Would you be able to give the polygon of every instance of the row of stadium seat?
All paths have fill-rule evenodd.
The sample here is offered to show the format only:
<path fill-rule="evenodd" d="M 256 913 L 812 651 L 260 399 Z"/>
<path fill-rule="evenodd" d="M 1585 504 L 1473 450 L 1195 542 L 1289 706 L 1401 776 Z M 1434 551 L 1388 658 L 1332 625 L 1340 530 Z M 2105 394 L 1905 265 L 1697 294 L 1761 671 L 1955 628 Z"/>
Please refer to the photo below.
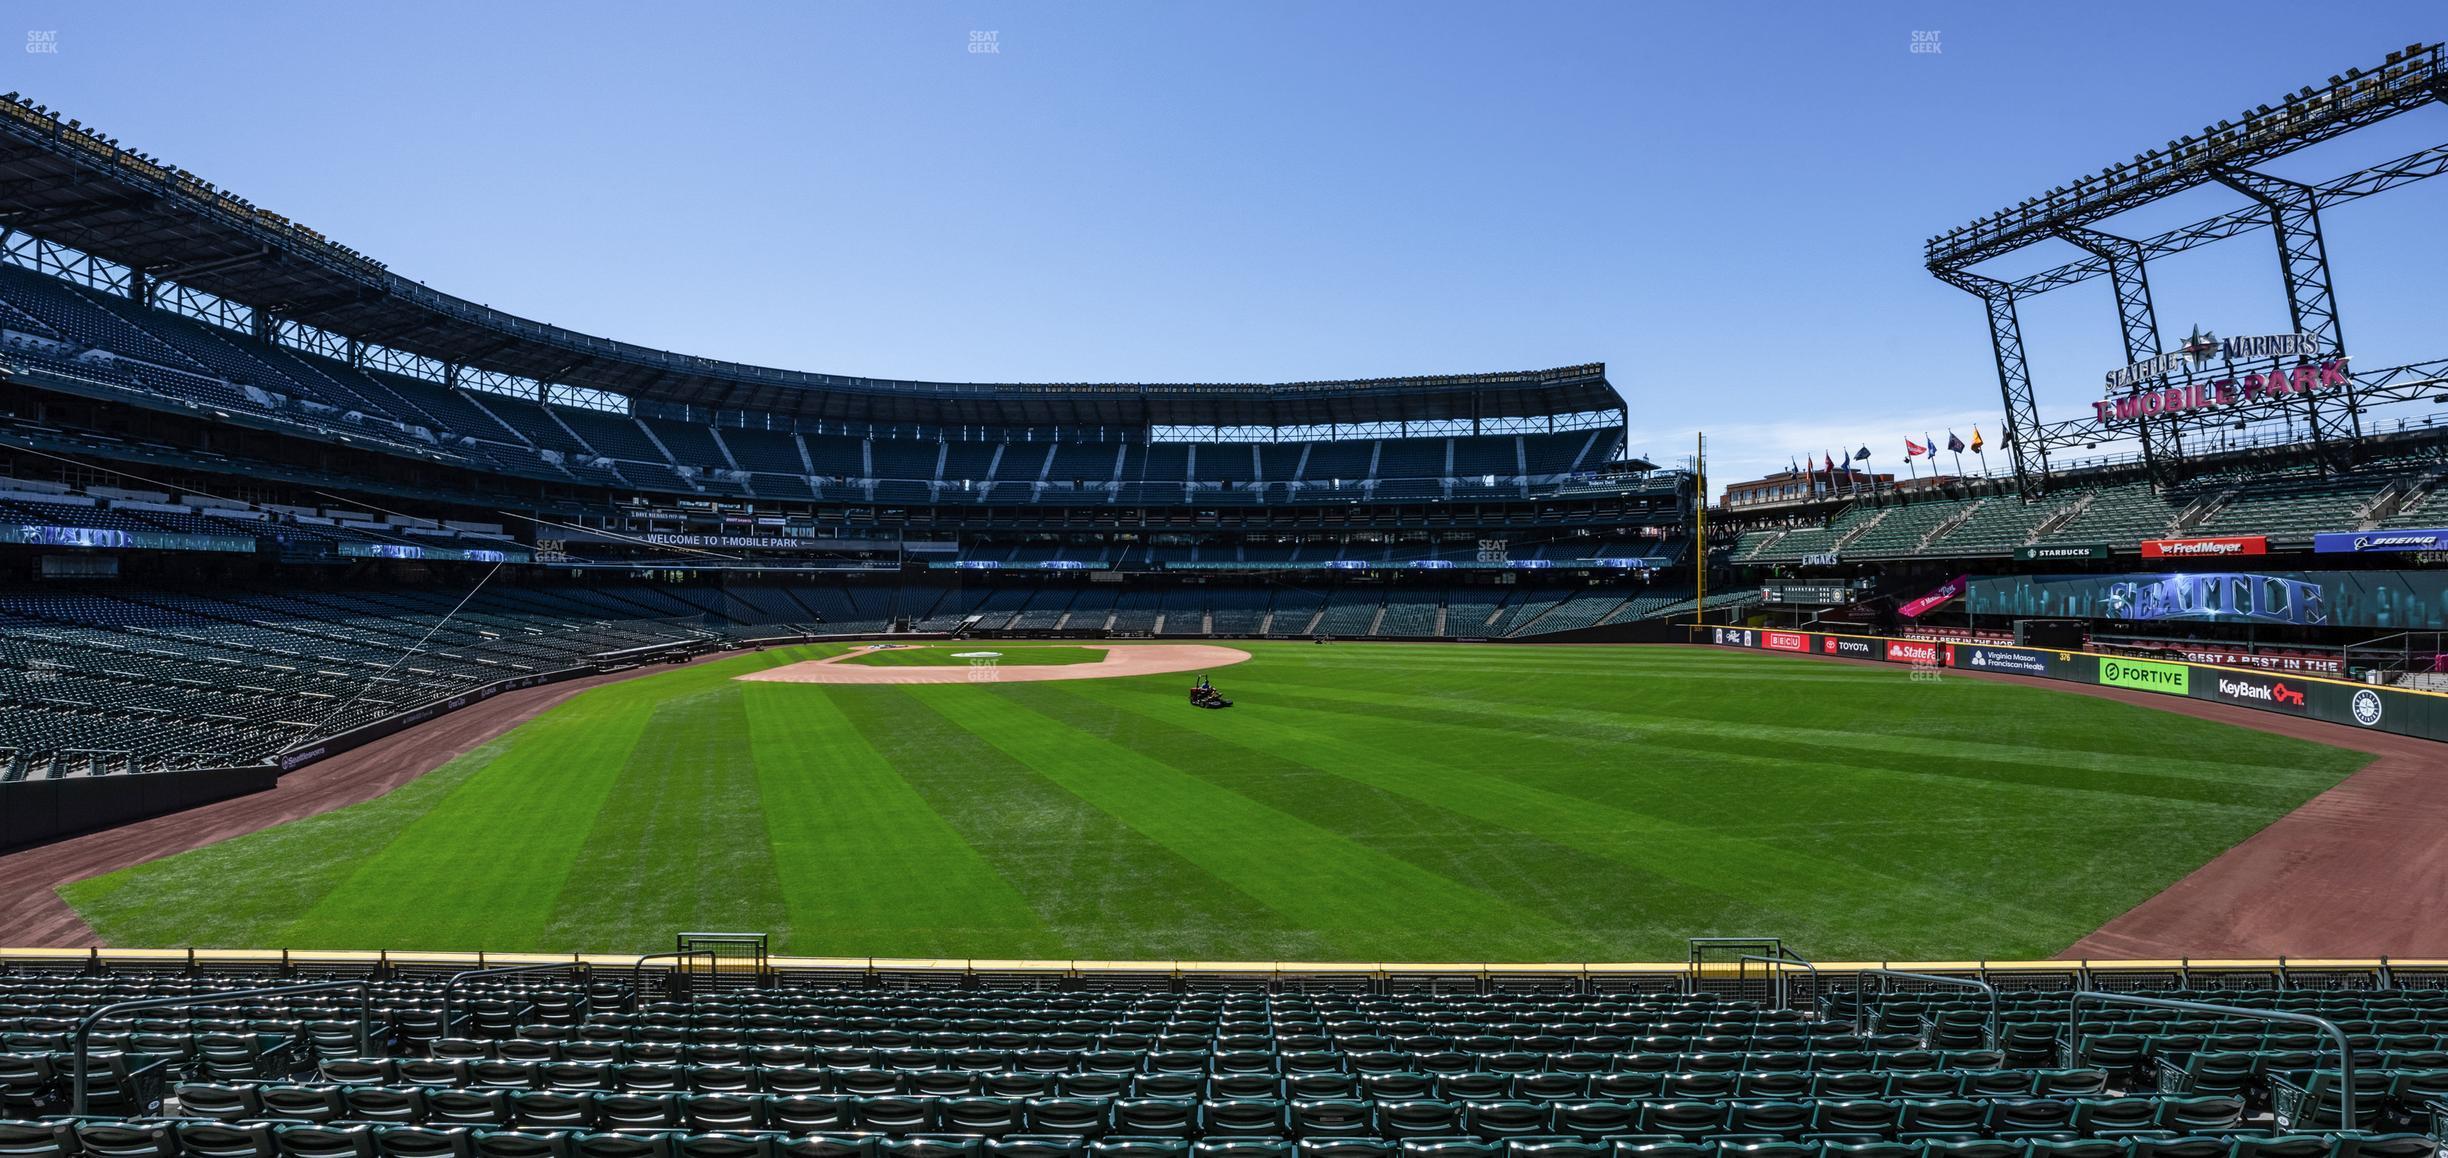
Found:
<path fill-rule="evenodd" d="M 312 1085 L 187 1084 L 176 1089 L 180 1114 L 229 1121 L 276 1120 L 604 1129 L 778 1130 L 795 1133 L 1123 1136 L 1188 1138 L 1437 1137 L 1600 1139 L 1626 1136 L 1798 1138 L 1836 1136 L 1913 1140 L 1942 1136 L 2117 1135 L 2139 1130 L 2204 1131 L 2242 1129 L 2247 1105 L 2236 1097 L 2189 1096 L 1660 1100 L 1568 1102 L 1238 1098 L 1234 1099 L 1055 1097 L 863 1097 L 712 1092 L 447 1089 Z M 2429 1098 L 2411 1103 L 2411 1112 L 2425 1112 Z"/>
<path fill-rule="evenodd" d="M 1447 1138 L 1391 1140 L 1357 1138 L 1261 1139 L 1082 1138 L 1061 1136 L 875 1135 L 761 1132 L 615 1131 L 223 1122 L 185 1119 L 169 1121 L 0 1122 L 0 1152 L 15 1158 L 609 1158 L 2431 1158 L 2435 1144 L 2422 1134 L 2322 1134 L 2272 1137 L 2154 1132 L 2125 1138 L 1952 1139 L 1911 1142 L 1849 1139 L 1819 1141 L 1736 1139 L 1701 1141 L 1634 1137 L 1607 1141 Z"/>

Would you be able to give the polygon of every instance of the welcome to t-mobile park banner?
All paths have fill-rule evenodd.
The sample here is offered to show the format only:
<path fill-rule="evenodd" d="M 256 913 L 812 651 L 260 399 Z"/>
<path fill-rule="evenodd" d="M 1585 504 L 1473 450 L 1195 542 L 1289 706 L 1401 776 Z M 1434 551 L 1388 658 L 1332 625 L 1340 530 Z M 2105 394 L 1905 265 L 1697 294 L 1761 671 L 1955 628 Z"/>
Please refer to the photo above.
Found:
<path fill-rule="evenodd" d="M 1874 661 L 1905 665 L 1935 673 L 1950 669 L 2027 676 L 2202 700 L 2431 740 L 2448 740 L 2448 696 L 2366 685 L 2297 673 L 2230 668 L 2182 661 L 2139 659 L 2089 652 L 1752 628 L 1716 627 L 1699 629 L 1698 641 L 1721 646 L 1818 657 Z"/>

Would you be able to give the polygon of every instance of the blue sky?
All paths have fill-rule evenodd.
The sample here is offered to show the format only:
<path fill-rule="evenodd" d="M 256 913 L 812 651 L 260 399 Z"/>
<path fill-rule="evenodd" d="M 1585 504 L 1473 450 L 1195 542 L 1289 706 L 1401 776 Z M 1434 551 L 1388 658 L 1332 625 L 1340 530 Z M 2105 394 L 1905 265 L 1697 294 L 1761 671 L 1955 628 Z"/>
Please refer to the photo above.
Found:
<path fill-rule="evenodd" d="M 0 88 L 17 90 L 451 292 L 568 327 L 700 354 L 813 370 L 946 380 L 1263 381 L 1515 369 L 1604 360 L 1632 407 L 1631 449 L 1670 458 L 1708 429 L 1718 480 L 1864 442 L 1891 468 L 1906 436 L 1996 430 L 1997 390 L 1978 305 L 1921 269 L 1927 236 L 2448 29 L 2440 4 L 1391 4 L 916 3 L 550 4 L 102 4 L 20 0 L 15 24 L 54 36 L 54 53 L 0 52 Z M 2325 221 L 2350 346 L 2366 368 L 2438 356 L 2448 180 L 2341 207 Z M 2193 252 L 2152 271 L 2163 329 L 2265 334 L 2287 329 L 2271 244 L 2255 235 Z M 2079 414 L 2121 354 L 2105 282 L 2031 304 L 2024 318 L 2044 416 Z M 2430 109 L 2288 159 L 2273 172 L 2316 179 L 2448 140 L 2448 109 Z M 2113 225 L 2139 235 L 2238 205 L 2233 194 L 2201 190 Z M 2010 274 L 2074 256 L 2053 248 L 1999 263 Z M 1910 52 L 1915 31 L 1936 32 L 1939 52 Z"/>

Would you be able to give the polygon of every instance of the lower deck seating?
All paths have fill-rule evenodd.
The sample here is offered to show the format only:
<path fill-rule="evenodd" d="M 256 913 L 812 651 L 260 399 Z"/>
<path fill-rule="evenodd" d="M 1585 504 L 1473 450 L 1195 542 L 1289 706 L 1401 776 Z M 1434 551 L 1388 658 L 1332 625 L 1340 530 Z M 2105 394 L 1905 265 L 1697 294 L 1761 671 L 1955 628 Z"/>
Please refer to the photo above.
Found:
<path fill-rule="evenodd" d="M 318 995 L 253 1005 L 249 1023 L 228 1020 L 241 1006 L 207 1005 L 104 1020 L 105 1050 L 87 1116 L 66 1117 L 65 1027 L 94 1006 L 174 987 L 195 995 L 256 981 L 0 978 L 0 1153 L 15 1158 L 1296 1158 L 2432 1158 L 2427 1129 L 2448 1093 L 2448 996 L 2433 991 L 2215 992 L 2219 1001 L 2318 1013 L 2349 1032 L 2360 1070 L 2348 1121 L 2342 1081 L 2293 1028 L 2237 1017 L 2095 1007 L 2068 1029 L 2063 992 L 2007 993 L 1996 1011 L 1948 993 L 1892 993 L 1863 1004 L 1842 988 L 1795 1008 L 1711 994 L 780 988 L 728 990 L 662 999 L 612 984 L 550 978 L 499 979 L 437 1002 L 437 981 L 377 983 L 375 1035 L 360 1043 L 346 1003 Z"/>

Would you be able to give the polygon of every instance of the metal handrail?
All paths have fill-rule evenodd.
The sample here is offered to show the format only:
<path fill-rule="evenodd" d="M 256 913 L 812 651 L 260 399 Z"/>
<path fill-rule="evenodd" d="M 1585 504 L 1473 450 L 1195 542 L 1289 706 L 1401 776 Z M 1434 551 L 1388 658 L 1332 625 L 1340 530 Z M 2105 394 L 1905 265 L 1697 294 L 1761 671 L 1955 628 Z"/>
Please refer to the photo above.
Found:
<path fill-rule="evenodd" d="M 451 1035 L 454 1016 L 453 992 L 463 981 L 471 978 L 551 971 L 577 971 L 585 967 L 582 962 L 573 961 L 521 966 L 491 967 L 463 971 L 450 977 L 443 986 L 441 996 L 443 1010 L 441 1032 L 446 1036 Z"/>
<path fill-rule="evenodd" d="M 72 1113 L 81 1117 L 88 1113 L 90 1036 L 94 1025 L 105 1017 L 122 1012 L 255 999 L 354 988 L 361 995 L 358 1041 L 360 1055 L 371 1053 L 372 981 L 350 980 L 246 990 L 222 991 L 182 996 L 139 999 L 102 1006 L 80 1020 L 72 1038 Z"/>
<path fill-rule="evenodd" d="M 1980 980 L 1935 974 L 1883 969 L 1865 969 L 1857 972 L 1862 977 L 1876 977 L 1880 979 L 1876 994 L 1882 999 L 1892 990 L 1886 983 L 1888 979 L 1903 979 L 1973 988 L 1985 994 L 1989 1011 L 1984 1024 L 1988 1041 L 1993 1047 L 2001 1041 L 2002 1018 L 2000 998 L 1994 986 Z M 1869 1003 L 1856 997 L 1856 1030 L 1866 1032 L 1868 1025 Z"/>
<path fill-rule="evenodd" d="M 2332 1021 L 2310 1014 L 2249 1008 L 2092 990 L 2081 990 L 2072 994 L 2069 1004 L 2066 1050 L 2069 1064 L 2076 1059 L 2079 1047 L 2079 1010 L 2086 998 L 2105 1003 L 2120 1003 L 2183 1011 L 2314 1026 L 2335 1040 L 2339 1052 L 2341 1076 L 2340 1129 L 2354 1129 L 2356 1089 L 2353 1048 L 2342 1028 Z"/>
<path fill-rule="evenodd" d="M 1776 956 L 1748 954 L 1737 957 L 1737 963 L 1761 962 L 1779 967 L 1770 974 L 1776 985 L 1775 998 L 1779 1009 L 1790 1009 L 1790 981 L 1786 974 L 1785 967 L 1799 964 L 1812 976 L 1814 997 L 1823 992 L 1816 964 L 1780 947 Z"/>
<path fill-rule="evenodd" d="M 642 977 L 642 967 L 648 961 L 668 958 L 684 959 L 706 954 L 701 950 L 675 950 L 650 953 L 642 955 L 633 963 L 631 985 L 633 994 L 643 994 Z"/>

